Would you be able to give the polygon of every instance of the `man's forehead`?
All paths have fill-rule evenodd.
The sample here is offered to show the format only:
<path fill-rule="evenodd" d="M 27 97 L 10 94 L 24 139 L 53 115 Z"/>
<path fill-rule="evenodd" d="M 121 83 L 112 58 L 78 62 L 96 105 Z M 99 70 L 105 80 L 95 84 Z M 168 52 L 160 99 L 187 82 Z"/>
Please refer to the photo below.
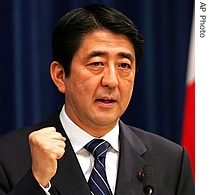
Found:
<path fill-rule="evenodd" d="M 120 34 L 115 33 L 105 29 L 106 30 L 96 30 L 89 33 L 84 36 L 82 41 L 81 42 L 79 50 L 83 48 L 84 48 L 87 53 L 87 58 L 90 58 L 96 56 L 103 56 L 107 55 L 109 51 L 113 50 L 114 51 L 118 50 L 117 53 L 118 56 L 127 58 L 132 61 L 133 61 L 135 57 L 135 53 L 133 44 L 127 36 Z"/>
<path fill-rule="evenodd" d="M 110 38 L 110 35 L 116 36 L 117 37 L 121 39 L 121 40 L 125 40 L 129 42 L 130 42 L 131 45 L 133 45 L 133 44 L 129 37 L 123 34 L 116 33 L 112 31 L 105 29 L 96 29 L 98 30 L 94 30 L 90 32 L 83 36 L 81 43 L 85 42 L 86 41 L 90 40 L 90 36 L 91 38 L 95 37 L 96 38 L 98 34 L 98 38 L 101 38 L 109 36 Z M 91 41 L 93 41 L 92 38 Z"/>

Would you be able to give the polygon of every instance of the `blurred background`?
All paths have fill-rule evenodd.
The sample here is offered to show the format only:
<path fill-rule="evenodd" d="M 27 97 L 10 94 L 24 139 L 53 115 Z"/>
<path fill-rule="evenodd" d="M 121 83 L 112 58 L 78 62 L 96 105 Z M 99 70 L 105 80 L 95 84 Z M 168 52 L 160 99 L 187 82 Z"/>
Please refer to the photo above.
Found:
<path fill-rule="evenodd" d="M 14 0 L 0 1 L 0 4 L 0 100 L 0 134 L 2 134 L 46 119 L 59 105 L 63 103 L 63 99 L 52 82 L 49 73 L 49 66 L 52 60 L 51 43 L 51 38 L 52 32 L 57 22 L 64 14 L 73 9 L 91 3 L 101 3 L 110 5 L 127 15 L 137 26 L 139 30 L 143 35 L 145 40 L 144 54 L 136 80 L 134 92 L 130 105 L 122 118 L 125 123 L 142 128 L 148 131 L 153 132 L 169 139 L 177 143 L 181 143 L 183 124 L 187 70 L 191 30 L 194 8 L 194 0 L 125 0 L 121 1 L 117 0 Z"/>

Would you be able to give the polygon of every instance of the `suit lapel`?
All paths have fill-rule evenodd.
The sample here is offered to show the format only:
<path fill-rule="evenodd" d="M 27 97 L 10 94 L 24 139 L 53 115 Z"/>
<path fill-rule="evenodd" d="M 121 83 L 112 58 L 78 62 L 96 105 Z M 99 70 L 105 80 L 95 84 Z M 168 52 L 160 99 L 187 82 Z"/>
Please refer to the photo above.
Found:
<path fill-rule="evenodd" d="M 142 182 L 139 178 L 139 172 L 144 169 L 143 168 L 146 163 L 142 157 L 142 155 L 146 152 L 146 148 L 145 147 L 139 138 L 133 133 L 130 128 L 121 122 L 120 123 L 120 153 L 119 164 L 117 181 L 115 194 L 128 194 L 130 195 L 135 194 L 139 194 L 142 192 L 143 186 Z"/>
<path fill-rule="evenodd" d="M 59 160 L 58 161 L 58 167 L 56 175 L 53 177 L 51 181 L 55 191 L 57 192 L 57 194 L 63 195 L 67 194 L 72 195 L 78 194 L 77 195 L 91 194 L 89 188 L 82 171 L 80 167 L 79 163 L 71 145 L 69 140 L 67 138 L 66 143 L 65 153 L 64 156 Z M 64 137 L 68 137 L 67 136 L 63 128 L 59 119 L 59 117 L 60 109 L 52 115 L 47 122 L 48 123 L 52 126 L 52 124 L 55 126 L 57 131 L 61 133 Z"/>
<path fill-rule="evenodd" d="M 64 156 L 58 161 L 58 170 L 55 176 L 52 181 L 53 184 L 55 188 L 59 193 L 60 194 L 77 194 L 79 195 L 90 194 L 90 191 L 87 183 L 81 169 L 75 154 L 69 142 L 68 142 L 66 147 L 66 151 Z"/>

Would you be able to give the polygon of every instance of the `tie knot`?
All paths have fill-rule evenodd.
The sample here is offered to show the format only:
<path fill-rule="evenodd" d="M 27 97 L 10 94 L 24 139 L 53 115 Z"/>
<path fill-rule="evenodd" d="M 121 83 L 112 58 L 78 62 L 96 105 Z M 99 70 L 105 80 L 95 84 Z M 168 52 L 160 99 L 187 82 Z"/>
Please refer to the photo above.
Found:
<path fill-rule="evenodd" d="M 91 140 L 88 144 L 85 145 L 85 149 L 87 149 L 95 158 L 104 157 L 105 159 L 106 153 L 107 151 L 110 146 L 110 144 L 106 141 L 102 139 L 95 139 Z"/>

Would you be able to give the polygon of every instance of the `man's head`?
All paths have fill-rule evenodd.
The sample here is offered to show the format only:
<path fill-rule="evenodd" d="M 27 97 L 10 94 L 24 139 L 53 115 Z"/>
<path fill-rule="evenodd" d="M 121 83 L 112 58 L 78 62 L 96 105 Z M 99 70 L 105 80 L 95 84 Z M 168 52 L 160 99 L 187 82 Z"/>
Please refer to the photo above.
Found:
<path fill-rule="evenodd" d="M 63 17 L 59 22 L 53 34 L 53 46 L 54 60 L 51 64 L 51 76 L 55 84 L 58 88 L 60 92 L 65 94 L 65 111 L 70 119 L 81 128 L 90 134 L 96 137 L 100 137 L 108 132 L 115 126 L 119 119 L 126 109 L 131 99 L 136 71 L 136 65 L 140 63 L 142 52 L 142 48 L 143 42 L 142 38 L 130 20 L 117 11 L 109 7 L 100 5 L 91 5 L 84 8 L 74 10 Z"/>
<path fill-rule="evenodd" d="M 132 43 L 134 47 L 136 60 L 136 69 L 137 71 L 141 60 L 143 52 L 143 39 L 141 35 L 132 21 L 120 12 L 111 7 L 104 5 L 96 4 L 92 4 L 83 8 L 79 8 L 71 11 L 64 15 L 57 24 L 54 30 L 52 40 L 53 56 L 55 61 L 57 61 L 63 66 L 65 71 L 66 77 L 68 77 L 70 73 L 72 60 L 75 53 L 79 48 L 83 40 L 84 36 L 91 32 L 102 29 L 106 29 L 114 33 L 119 34 L 125 35 Z"/>

